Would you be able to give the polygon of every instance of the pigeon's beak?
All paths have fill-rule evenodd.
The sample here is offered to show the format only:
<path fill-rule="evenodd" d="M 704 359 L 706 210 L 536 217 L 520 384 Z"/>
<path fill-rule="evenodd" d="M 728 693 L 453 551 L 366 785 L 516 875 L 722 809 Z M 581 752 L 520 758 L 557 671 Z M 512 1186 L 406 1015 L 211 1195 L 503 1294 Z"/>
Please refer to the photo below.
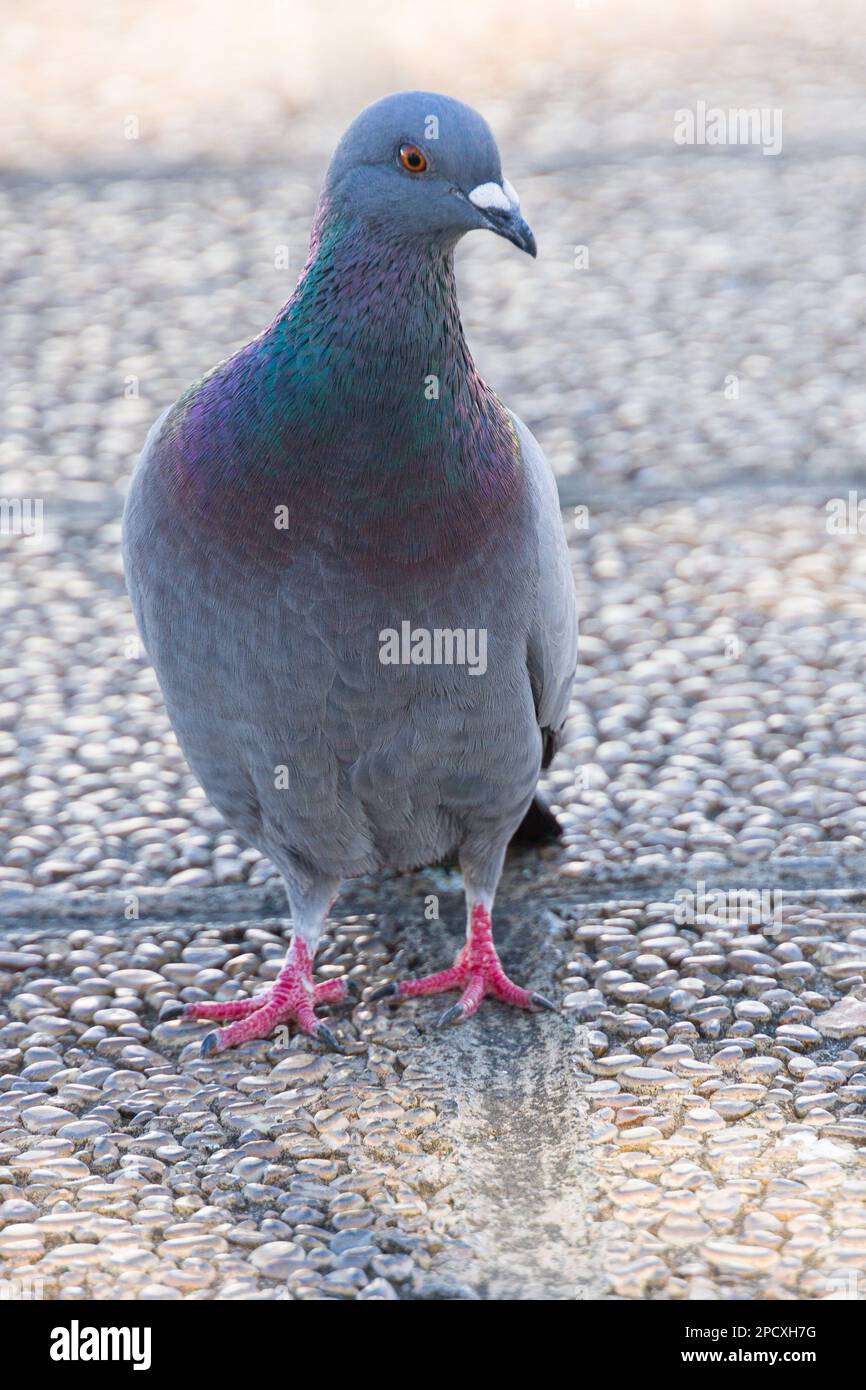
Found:
<path fill-rule="evenodd" d="M 482 212 L 489 228 L 535 258 L 537 253 L 536 242 L 531 229 L 521 214 L 519 199 L 513 186 L 504 178 L 501 184 L 491 182 L 477 186 L 468 193 L 469 201 Z"/>
<path fill-rule="evenodd" d="M 532 230 L 520 213 L 519 208 L 501 215 L 491 211 L 486 214 L 493 230 L 499 235 L 503 237 L 534 258 L 537 254 L 537 247 Z"/>

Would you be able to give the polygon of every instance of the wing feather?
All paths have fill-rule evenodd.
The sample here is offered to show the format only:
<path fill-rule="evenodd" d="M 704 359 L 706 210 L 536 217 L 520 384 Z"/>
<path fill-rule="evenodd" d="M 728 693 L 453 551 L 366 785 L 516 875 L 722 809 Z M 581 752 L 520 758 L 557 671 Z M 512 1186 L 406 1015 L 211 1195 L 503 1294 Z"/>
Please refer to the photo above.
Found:
<path fill-rule="evenodd" d="M 543 767 L 552 760 L 568 712 L 578 652 L 578 617 L 574 586 L 555 477 L 540 447 L 530 431 L 516 416 L 512 415 L 521 446 L 523 464 L 536 496 L 538 585 L 535 611 L 528 636 L 527 663 L 539 724 L 544 740 Z"/>

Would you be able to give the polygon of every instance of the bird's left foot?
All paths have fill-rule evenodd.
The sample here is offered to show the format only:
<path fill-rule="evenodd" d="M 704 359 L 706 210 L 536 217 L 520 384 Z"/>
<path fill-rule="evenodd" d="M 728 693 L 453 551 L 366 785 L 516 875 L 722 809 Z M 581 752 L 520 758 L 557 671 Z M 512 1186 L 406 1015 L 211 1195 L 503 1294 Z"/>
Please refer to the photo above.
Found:
<path fill-rule="evenodd" d="M 493 943 L 489 910 L 482 904 L 475 904 L 472 909 L 469 939 L 461 949 L 452 967 L 427 977 L 391 983 L 374 992 L 372 1000 L 390 997 L 404 999 L 439 993 L 454 989 L 462 989 L 459 1000 L 442 1014 L 439 1024 L 464 1021 L 476 1012 L 485 996 L 490 995 L 505 1003 L 523 1008 L 556 1010 L 556 1006 L 541 994 L 529 991 L 513 983 L 504 972 Z"/>

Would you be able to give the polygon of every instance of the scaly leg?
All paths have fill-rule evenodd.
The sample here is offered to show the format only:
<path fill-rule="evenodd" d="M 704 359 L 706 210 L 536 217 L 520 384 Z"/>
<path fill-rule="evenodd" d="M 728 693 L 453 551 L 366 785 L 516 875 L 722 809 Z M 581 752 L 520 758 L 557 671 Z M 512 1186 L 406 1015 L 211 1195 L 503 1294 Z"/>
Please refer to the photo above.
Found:
<path fill-rule="evenodd" d="M 440 1025 L 453 1021 L 464 1021 L 475 1013 L 486 995 L 490 995 L 507 1004 L 530 1009 L 535 1008 L 555 1010 L 556 1006 L 541 994 L 529 991 L 513 983 L 504 972 L 494 946 L 489 905 L 483 902 L 470 900 L 467 943 L 460 950 L 452 967 L 427 977 L 390 983 L 375 992 L 370 998 L 375 1000 L 387 997 L 410 998 L 439 993 L 453 989 L 462 989 L 460 999 L 442 1014 Z"/>
<path fill-rule="evenodd" d="M 303 1031 L 339 1051 L 339 1043 L 329 1027 L 317 1018 L 314 1011 L 315 1005 L 339 1002 L 347 997 L 351 983 L 345 979 L 335 979 L 314 986 L 312 976 L 313 953 L 324 926 L 326 914 L 334 899 L 334 884 L 300 885 L 296 880 L 287 878 L 287 886 L 296 930 L 283 966 L 274 984 L 261 994 L 241 1000 L 188 1004 L 184 1010 L 185 1018 L 224 1022 L 229 1026 L 207 1033 L 201 1044 L 202 1056 L 208 1056 L 251 1039 L 265 1038 L 279 1025 L 293 1022 Z"/>

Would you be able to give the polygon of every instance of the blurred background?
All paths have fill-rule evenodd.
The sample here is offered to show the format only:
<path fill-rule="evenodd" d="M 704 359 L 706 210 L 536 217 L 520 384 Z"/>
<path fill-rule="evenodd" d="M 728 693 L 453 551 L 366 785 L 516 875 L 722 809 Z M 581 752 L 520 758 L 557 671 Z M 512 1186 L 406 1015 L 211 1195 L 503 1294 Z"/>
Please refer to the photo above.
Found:
<path fill-rule="evenodd" d="M 0 497 L 44 502 L 42 534 L 0 536 L 6 669 L 0 690 L 0 881 L 11 891 L 231 882 L 271 872 L 222 827 L 179 758 L 151 673 L 138 650 L 119 572 L 118 521 L 127 479 L 150 422 L 190 380 L 256 334 L 288 296 L 304 260 L 320 179 L 336 139 L 360 106 L 396 88 L 433 87 L 465 99 L 488 116 L 540 247 L 535 264 L 488 237 L 468 237 L 457 254 L 465 329 L 483 374 L 534 430 L 558 473 L 571 529 L 585 646 L 568 759 L 552 781 L 570 828 L 566 873 L 582 877 L 680 870 L 708 873 L 773 860 L 849 877 L 863 860 L 866 711 L 863 701 L 864 547 L 847 496 L 863 478 L 866 402 L 863 378 L 866 26 L 860 0 L 557 0 L 316 5 L 295 0 L 135 4 L 3 3 L 4 130 L 0 170 L 2 301 Z M 777 121 L 781 143 L 677 144 L 677 111 L 754 109 Z M 826 504 L 842 498 L 854 528 L 828 531 Z"/>

